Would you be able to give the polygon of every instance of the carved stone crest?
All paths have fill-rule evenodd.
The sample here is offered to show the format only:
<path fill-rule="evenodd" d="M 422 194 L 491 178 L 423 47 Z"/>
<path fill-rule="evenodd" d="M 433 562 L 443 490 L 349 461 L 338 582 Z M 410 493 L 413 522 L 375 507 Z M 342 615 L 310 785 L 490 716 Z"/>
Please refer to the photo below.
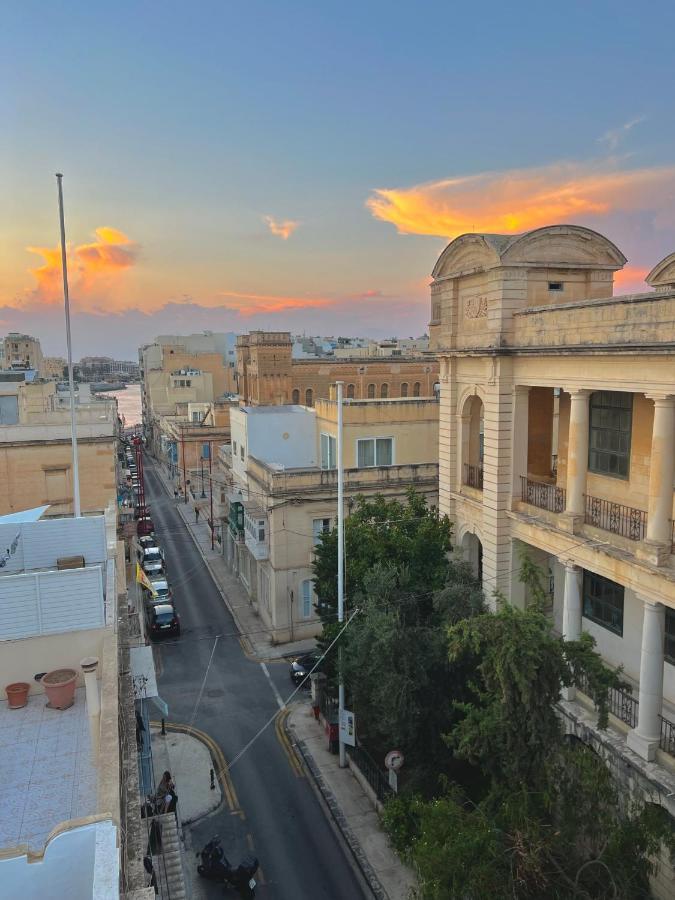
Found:
<path fill-rule="evenodd" d="M 473 296 L 466 298 L 464 308 L 465 319 L 473 319 L 487 317 L 487 296 Z"/>

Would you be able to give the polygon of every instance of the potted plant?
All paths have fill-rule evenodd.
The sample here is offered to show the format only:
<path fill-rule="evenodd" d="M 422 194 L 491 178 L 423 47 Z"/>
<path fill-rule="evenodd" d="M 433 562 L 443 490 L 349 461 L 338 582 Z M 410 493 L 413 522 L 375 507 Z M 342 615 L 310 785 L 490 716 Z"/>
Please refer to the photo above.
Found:
<path fill-rule="evenodd" d="M 67 668 L 63 668 L 48 672 L 42 677 L 41 681 L 45 688 L 48 699 L 48 707 L 61 710 L 66 709 L 73 705 L 75 689 L 76 685 L 77 673 L 74 669 Z"/>
<path fill-rule="evenodd" d="M 27 704 L 30 687 L 29 683 L 20 682 L 7 685 L 5 689 L 10 709 L 18 709 L 23 707 Z"/>

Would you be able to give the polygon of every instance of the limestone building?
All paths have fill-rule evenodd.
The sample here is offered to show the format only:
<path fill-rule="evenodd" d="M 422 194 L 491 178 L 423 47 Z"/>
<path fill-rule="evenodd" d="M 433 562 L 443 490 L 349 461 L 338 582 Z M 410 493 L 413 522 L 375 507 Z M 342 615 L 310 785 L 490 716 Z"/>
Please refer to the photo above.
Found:
<path fill-rule="evenodd" d="M 47 515 L 67 515 L 73 513 L 73 492 L 70 411 L 58 405 L 55 382 L 20 382 L 14 395 L 7 395 L 4 399 L 16 402 L 14 414 L 0 419 L 0 516 L 29 508 L 50 505 Z M 114 402 L 98 400 L 89 404 L 77 404 L 78 453 L 82 512 L 101 512 L 117 500 L 117 459 L 116 448 L 118 421 Z"/>
<path fill-rule="evenodd" d="M 497 589 L 518 606 L 528 602 L 517 577 L 520 550 L 525 550 L 542 568 L 549 584 L 551 613 L 560 632 L 572 639 L 587 630 L 608 663 L 621 664 L 635 691 L 612 699 L 613 725 L 620 738 L 598 733 L 592 739 L 605 755 L 618 752 L 643 774 L 647 761 L 656 761 L 660 784 L 675 792 L 675 558 L 673 554 L 673 486 L 675 450 L 675 253 L 657 265 L 646 279 L 652 291 L 624 296 L 613 295 L 613 276 L 627 261 L 614 243 L 592 230 L 575 226 L 553 226 L 514 236 L 466 234 L 449 243 L 434 266 L 431 290 L 431 341 L 440 358 L 439 506 L 455 522 L 455 536 L 482 579 L 487 598 Z M 569 691 L 566 711 L 570 731 L 593 732 L 582 706 L 588 702 L 579 688 Z M 664 804 L 675 813 L 672 792 Z"/>
<path fill-rule="evenodd" d="M 405 397 L 433 397 L 438 378 L 438 362 L 431 356 L 378 356 L 363 358 L 337 358 L 313 359 L 293 358 L 290 332 L 271 332 L 255 331 L 237 337 L 237 389 L 241 403 L 248 406 L 299 404 L 311 407 L 320 399 L 328 397 L 331 384 L 340 379 L 345 383 L 345 397 L 356 399 L 381 399 Z"/>
<path fill-rule="evenodd" d="M 312 577 L 312 557 L 321 532 L 334 528 L 337 503 L 336 445 L 337 435 L 337 405 L 335 400 L 318 400 L 315 408 L 290 405 L 242 407 L 231 411 L 231 443 L 220 447 L 214 462 L 216 490 L 215 515 L 221 524 L 223 553 L 230 567 L 238 576 L 274 643 L 318 635 L 322 627 L 316 613 Z M 357 496 L 371 497 L 377 494 L 402 500 L 411 486 L 424 495 L 431 504 L 437 505 L 438 402 L 431 398 L 346 401 L 343 424 L 346 515 Z"/>
<path fill-rule="evenodd" d="M 234 395 L 236 389 L 234 335 L 206 332 L 201 334 L 158 336 L 153 343 L 139 348 L 143 424 L 148 447 L 156 456 L 161 454 L 160 416 L 184 416 L 187 403 L 212 403 Z"/>
<path fill-rule="evenodd" d="M 3 340 L 4 353 L 3 366 L 7 369 L 34 369 L 40 376 L 44 376 L 43 356 L 39 339 L 25 334 L 11 332 Z"/>

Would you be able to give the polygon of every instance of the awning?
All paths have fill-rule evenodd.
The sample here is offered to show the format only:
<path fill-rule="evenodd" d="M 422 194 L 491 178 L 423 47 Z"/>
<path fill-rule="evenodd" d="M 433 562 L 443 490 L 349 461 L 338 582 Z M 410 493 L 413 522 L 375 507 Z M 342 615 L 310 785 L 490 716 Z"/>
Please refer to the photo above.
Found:
<path fill-rule="evenodd" d="M 151 700 L 159 710 L 163 718 L 168 718 L 168 706 L 161 698 L 158 693 L 154 660 L 151 646 L 130 647 L 130 658 L 133 687 L 135 700 Z"/>

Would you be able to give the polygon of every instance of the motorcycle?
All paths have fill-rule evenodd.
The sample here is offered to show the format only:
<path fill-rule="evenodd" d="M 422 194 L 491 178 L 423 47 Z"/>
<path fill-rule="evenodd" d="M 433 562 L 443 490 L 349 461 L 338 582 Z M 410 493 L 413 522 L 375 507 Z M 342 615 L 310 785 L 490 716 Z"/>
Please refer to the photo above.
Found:
<path fill-rule="evenodd" d="M 237 890 L 240 897 L 249 900 L 255 896 L 256 882 L 254 876 L 258 869 L 258 859 L 252 855 L 244 857 L 236 867 L 232 866 L 224 853 L 219 836 L 215 835 L 196 855 L 201 861 L 197 868 L 198 874 L 202 877 L 219 883 L 228 884 Z"/>

